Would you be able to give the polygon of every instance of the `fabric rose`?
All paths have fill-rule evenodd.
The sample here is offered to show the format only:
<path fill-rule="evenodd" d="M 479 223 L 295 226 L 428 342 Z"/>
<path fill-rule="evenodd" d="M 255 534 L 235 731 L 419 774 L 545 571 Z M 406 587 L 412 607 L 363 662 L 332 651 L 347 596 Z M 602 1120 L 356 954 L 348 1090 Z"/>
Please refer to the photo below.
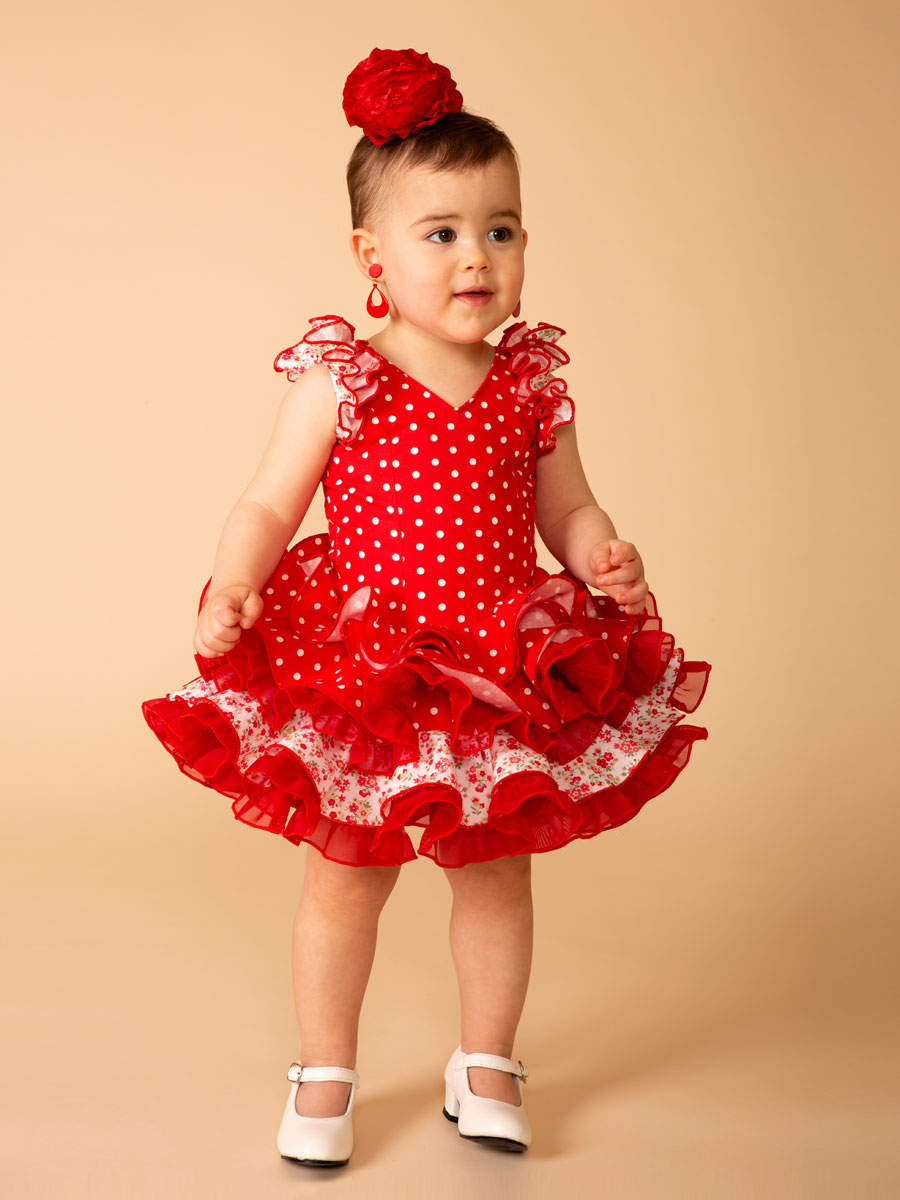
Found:
<path fill-rule="evenodd" d="M 375 48 L 368 57 L 357 65 L 347 78 L 343 92 L 343 108 L 349 125 L 358 125 L 374 144 L 381 145 L 392 139 L 405 137 L 419 127 L 432 123 L 446 113 L 461 111 L 463 100 L 447 68 L 431 61 L 427 53 L 421 54 L 411 49 L 397 51 Z"/>

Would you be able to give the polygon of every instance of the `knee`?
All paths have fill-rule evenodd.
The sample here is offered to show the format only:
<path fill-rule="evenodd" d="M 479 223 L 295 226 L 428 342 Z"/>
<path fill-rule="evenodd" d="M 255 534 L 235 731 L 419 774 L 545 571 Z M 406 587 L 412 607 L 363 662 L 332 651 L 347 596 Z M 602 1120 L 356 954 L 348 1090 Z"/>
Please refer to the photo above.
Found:
<path fill-rule="evenodd" d="M 384 905 L 395 885 L 400 872 L 401 866 L 352 866 L 331 861 L 312 847 L 307 859 L 303 893 L 305 899 L 339 910 L 357 910 L 361 907 L 377 913 Z"/>
<path fill-rule="evenodd" d="M 468 894 L 474 890 L 483 891 L 495 890 L 508 893 L 511 889 L 530 890 L 532 858 L 530 853 L 499 858 L 480 863 L 472 863 L 460 868 L 443 868 L 454 894 Z"/>

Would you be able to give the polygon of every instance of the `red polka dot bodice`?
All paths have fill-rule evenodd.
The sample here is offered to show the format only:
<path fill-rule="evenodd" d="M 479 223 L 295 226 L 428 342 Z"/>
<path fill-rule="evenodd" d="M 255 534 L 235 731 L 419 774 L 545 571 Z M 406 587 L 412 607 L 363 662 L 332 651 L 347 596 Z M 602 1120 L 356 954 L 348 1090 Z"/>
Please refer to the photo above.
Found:
<path fill-rule="evenodd" d="M 454 407 L 380 356 L 377 393 L 368 404 L 358 437 L 336 449 L 322 478 L 333 559 L 345 593 L 367 583 L 403 604 L 406 620 L 456 625 L 474 624 L 511 590 L 531 583 L 536 560 L 534 536 L 534 498 L 538 424 L 532 405 L 518 396 L 516 377 L 499 351 L 479 388 L 464 404 Z"/>
<path fill-rule="evenodd" d="M 574 406 L 555 370 L 569 361 L 556 326 L 518 322 L 505 329 L 479 388 L 455 407 L 381 356 L 342 317 L 314 317 L 304 338 L 276 356 L 274 366 L 291 380 L 316 363 L 328 366 L 336 393 L 336 441 L 322 478 L 329 531 L 306 536 L 287 549 L 262 587 L 264 611 L 230 651 L 213 658 L 196 657 L 200 677 L 143 707 L 149 725 L 188 775 L 232 798 L 235 817 L 298 842 L 308 840 L 334 861 L 355 864 L 402 863 L 417 855 L 404 826 L 426 828 L 418 853 L 450 866 L 557 847 L 621 824 L 674 780 L 704 729 L 679 723 L 702 699 L 710 664 L 687 660 L 659 619 L 652 592 L 641 615 L 630 615 L 608 595 L 596 595 L 566 569 L 550 574 L 535 562 L 536 459 L 555 448 L 554 428 L 573 420 Z"/>
<path fill-rule="evenodd" d="M 544 322 L 531 329 L 522 321 L 504 330 L 489 370 L 472 396 L 459 406 L 452 405 L 380 355 L 340 317 L 319 317 L 303 339 L 277 356 L 274 367 L 293 379 L 314 363 L 323 363 L 331 370 L 337 394 L 337 443 L 322 479 L 329 533 L 329 553 L 343 599 L 365 585 L 373 590 L 373 606 L 383 605 L 406 625 L 436 624 L 455 631 L 479 626 L 506 596 L 532 584 L 535 574 L 535 458 L 555 448 L 554 427 L 573 420 L 574 408 L 565 383 L 552 374 L 569 356 L 555 345 L 564 330 Z"/>

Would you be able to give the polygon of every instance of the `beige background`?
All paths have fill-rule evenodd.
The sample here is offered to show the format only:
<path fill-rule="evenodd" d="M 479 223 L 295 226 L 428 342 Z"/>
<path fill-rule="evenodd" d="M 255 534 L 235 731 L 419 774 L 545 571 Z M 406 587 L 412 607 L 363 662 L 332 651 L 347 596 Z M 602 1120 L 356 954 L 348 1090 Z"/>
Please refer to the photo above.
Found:
<path fill-rule="evenodd" d="M 3 180 L 6 642 L 3 898 L 5 925 L 1 1187 L 6 1197 L 286 1197 L 298 1194 L 507 1197 L 876 1197 L 897 1195 L 896 738 L 896 441 L 898 5 L 869 2 L 455 4 L 245 4 L 163 0 L 150 5 L 31 3 L 6 16 L 3 73 L 9 121 Z M 520 149 L 528 246 L 523 318 L 562 325 L 584 460 L 598 500 L 641 553 L 664 620 L 688 655 L 714 664 L 706 700 L 691 721 L 710 728 L 683 777 L 628 825 L 535 859 L 536 941 L 532 984 L 515 1051 L 531 1070 L 527 1099 L 536 1139 L 527 1156 L 505 1155 L 462 1141 L 441 1115 L 443 1067 L 458 1038 L 458 1006 L 446 932 L 450 893 L 441 871 L 426 858 L 407 865 L 386 910 L 361 1028 L 355 1152 L 347 1169 L 317 1174 L 281 1161 L 273 1147 L 296 1047 L 288 943 L 307 850 L 233 821 L 227 800 L 183 777 L 143 724 L 138 705 L 191 679 L 193 614 L 225 516 L 257 463 L 286 383 L 270 364 L 320 313 L 337 312 L 374 334 L 349 252 L 344 167 L 356 137 L 339 108 L 345 74 L 374 47 L 414 47 L 449 65 L 469 106 L 498 120 Z M 325 529 L 320 495 L 299 533 Z"/>

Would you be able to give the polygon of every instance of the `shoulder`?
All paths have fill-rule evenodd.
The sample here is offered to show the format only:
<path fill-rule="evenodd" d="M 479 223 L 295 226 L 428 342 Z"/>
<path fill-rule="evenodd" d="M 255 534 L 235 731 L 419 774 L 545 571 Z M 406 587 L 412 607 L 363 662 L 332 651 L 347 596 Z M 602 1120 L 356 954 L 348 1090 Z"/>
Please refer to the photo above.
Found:
<path fill-rule="evenodd" d="M 298 390 L 288 389 L 292 402 L 302 406 L 312 401 L 325 408 L 330 403 L 336 438 L 344 442 L 354 440 L 363 424 L 362 409 L 378 391 L 377 375 L 381 361 L 370 349 L 364 340 L 356 338 L 354 327 L 342 317 L 331 314 L 309 319 L 310 328 L 300 340 L 280 352 L 274 359 L 274 370 L 284 372 Z M 303 379 L 310 379 L 309 388 L 299 389 Z M 334 412 L 335 401 L 337 408 L 336 420 Z"/>
<path fill-rule="evenodd" d="M 535 469 L 539 480 L 562 479 L 577 466 L 581 471 L 581 462 L 574 418 L 566 422 L 560 422 L 551 430 L 547 430 L 540 439 L 538 454 Z"/>
<path fill-rule="evenodd" d="M 324 364 L 313 364 L 291 383 L 281 400 L 276 421 L 276 437 L 295 448 L 301 445 L 307 450 L 322 449 L 333 445 L 337 439 L 335 392 L 332 376 Z"/>
<path fill-rule="evenodd" d="M 274 360 L 273 366 L 276 371 L 286 373 L 289 380 L 295 380 L 299 374 L 317 364 L 334 365 L 349 358 L 356 346 L 354 327 L 342 317 L 331 314 L 309 318 L 310 328 L 301 339 L 278 353 Z"/>
<path fill-rule="evenodd" d="M 291 382 L 282 400 L 282 406 L 289 409 L 301 407 L 308 412 L 311 409 L 320 409 L 333 417 L 335 402 L 335 391 L 332 373 L 324 363 L 313 363 Z"/>

